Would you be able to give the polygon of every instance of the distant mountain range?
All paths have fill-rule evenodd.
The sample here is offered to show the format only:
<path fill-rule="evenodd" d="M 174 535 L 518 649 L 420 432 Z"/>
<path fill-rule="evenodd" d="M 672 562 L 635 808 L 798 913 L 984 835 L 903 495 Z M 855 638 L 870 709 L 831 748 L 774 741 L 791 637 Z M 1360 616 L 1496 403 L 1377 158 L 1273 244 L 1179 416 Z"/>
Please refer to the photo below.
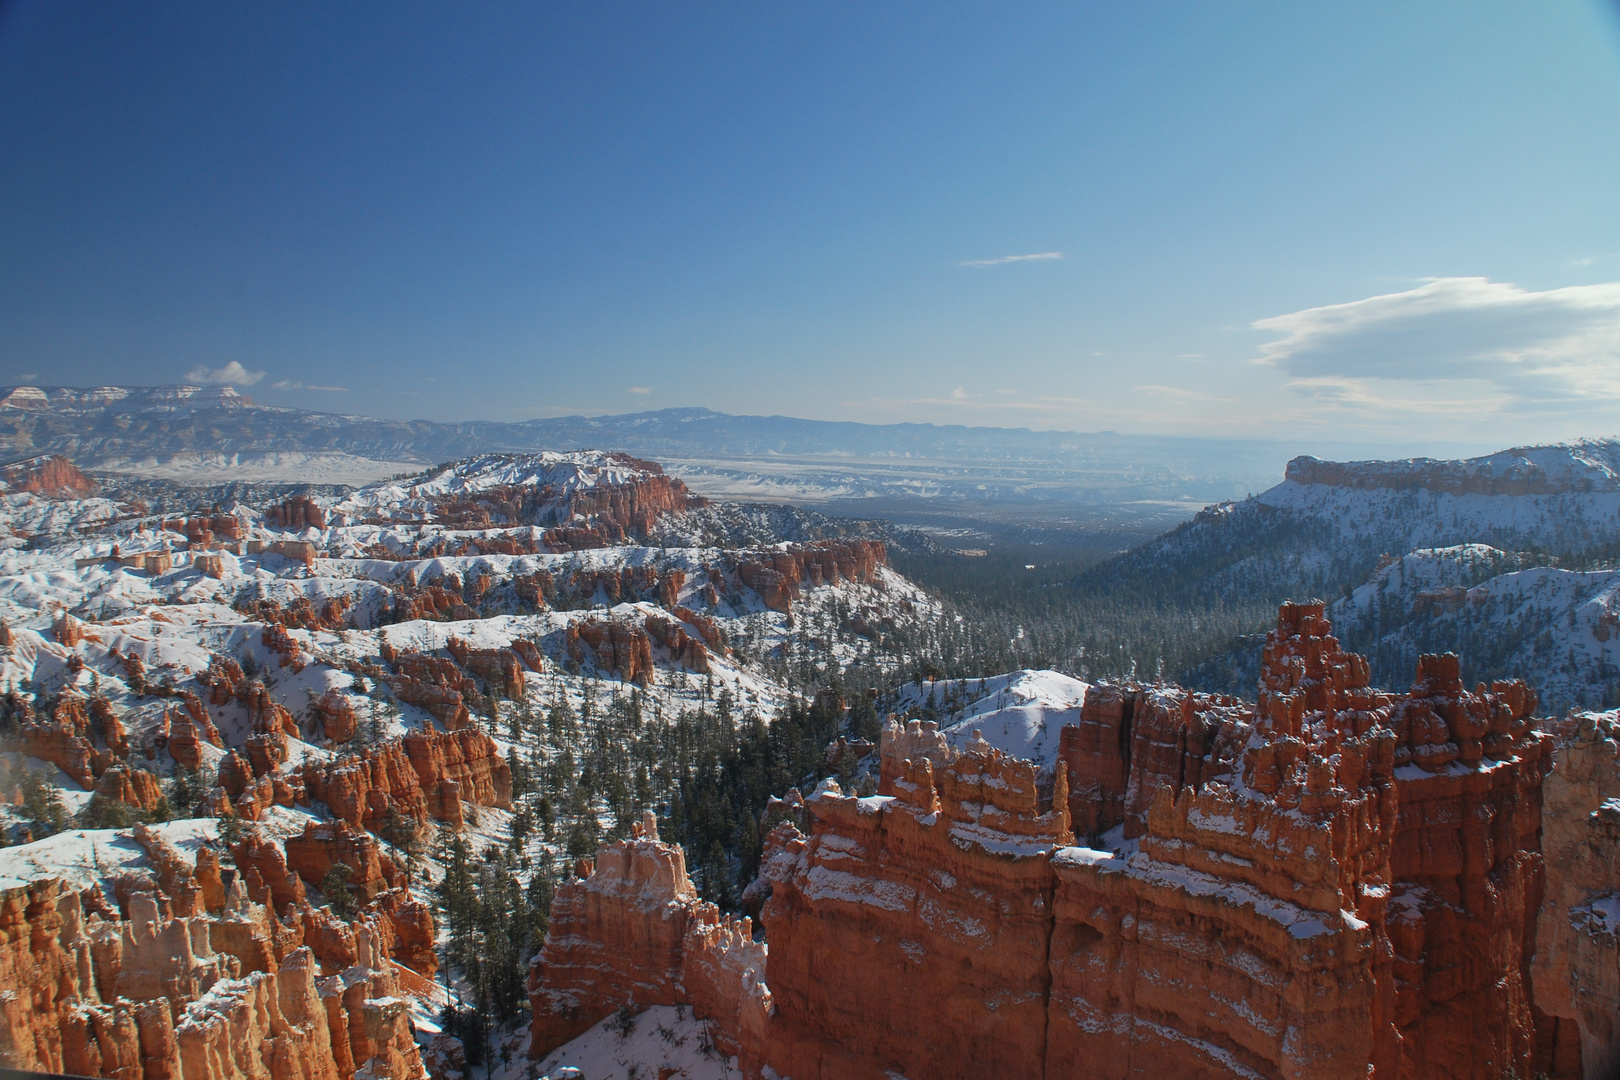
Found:
<path fill-rule="evenodd" d="M 356 483 L 486 451 L 617 449 L 659 460 L 701 493 L 722 498 L 848 506 L 866 514 L 945 510 L 972 516 L 985 506 L 1014 507 L 1021 521 L 1046 517 L 1128 525 L 1151 532 L 1185 518 L 1205 504 L 1240 497 L 1271 484 L 1289 456 L 1307 447 L 1275 441 L 1163 437 L 923 424 L 883 425 L 735 415 L 691 408 L 602 417 L 569 416 L 516 423 L 403 421 L 259 405 L 231 388 L 177 385 L 156 387 L 0 387 L 0 449 L 11 458 L 45 452 L 64 453 L 85 468 L 142 476 L 215 482 L 225 479 Z"/>

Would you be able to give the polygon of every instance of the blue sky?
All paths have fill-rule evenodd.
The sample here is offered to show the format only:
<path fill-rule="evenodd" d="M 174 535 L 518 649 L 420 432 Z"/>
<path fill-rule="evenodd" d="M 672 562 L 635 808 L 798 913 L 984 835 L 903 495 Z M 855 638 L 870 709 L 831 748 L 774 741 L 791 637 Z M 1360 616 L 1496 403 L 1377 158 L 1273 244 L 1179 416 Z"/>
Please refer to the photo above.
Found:
<path fill-rule="evenodd" d="M 230 379 L 261 401 L 389 416 L 506 419 L 691 405 L 822 418 L 1478 444 L 1620 432 L 1620 17 L 1596 0 L 1536 3 L 909 5 L 91 5 L 51 0 L 0 8 L 0 381 L 76 385 Z"/>

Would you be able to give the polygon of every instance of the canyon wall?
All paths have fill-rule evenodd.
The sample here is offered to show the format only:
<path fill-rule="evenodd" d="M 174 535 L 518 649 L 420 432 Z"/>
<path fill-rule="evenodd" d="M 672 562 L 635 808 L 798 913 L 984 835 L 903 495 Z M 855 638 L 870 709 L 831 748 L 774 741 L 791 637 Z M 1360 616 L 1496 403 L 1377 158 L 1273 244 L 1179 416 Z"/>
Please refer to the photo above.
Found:
<path fill-rule="evenodd" d="M 235 871 L 220 872 L 217 858 L 199 856 L 194 865 L 151 833 L 141 836 L 159 869 L 156 877 L 135 878 L 114 907 L 96 887 L 80 892 L 53 878 L 0 892 L 0 1063 L 7 1068 L 139 1080 L 349 1080 L 358 1074 L 414 1080 L 425 1077 L 408 1018 L 404 1016 L 389 952 L 395 932 L 383 908 L 368 908 L 352 925 L 339 923 L 324 911 L 290 908 L 282 919 L 252 900 Z"/>
<path fill-rule="evenodd" d="M 1578 1026 L 1586 1080 L 1620 1077 L 1620 717 L 1610 714 L 1576 717 L 1558 744 L 1554 767 L 1546 779 L 1543 818 L 1543 848 L 1547 862 L 1546 894 L 1535 925 L 1536 952 L 1531 966 L 1536 1004 L 1547 1013 Z"/>
<path fill-rule="evenodd" d="M 1612 718 L 1580 726 L 1549 785 L 1563 825 L 1549 829 L 1547 857 L 1566 869 L 1551 883 L 1542 850 L 1543 779 L 1553 767 L 1554 739 L 1533 724 L 1534 696 L 1518 681 L 1465 689 L 1454 657 L 1424 657 L 1407 693 L 1373 690 L 1364 658 L 1341 651 L 1319 604 L 1285 605 L 1267 641 L 1257 702 L 1149 686 L 1093 687 L 1077 725 L 1063 731 L 1060 767 L 1048 775 L 975 739 L 956 753 L 932 725 L 890 723 L 883 735 L 880 796 L 848 798 L 829 780 L 768 835 L 762 872 L 769 947 L 748 941 L 763 962 L 699 970 L 692 960 L 697 908 L 686 885 L 660 887 L 638 904 L 614 898 L 649 877 L 620 854 L 575 885 L 532 978 L 537 1055 L 627 1002 L 686 1001 L 724 1032 L 748 1076 L 807 1078 L 1107 1077 L 1416 1078 L 1578 1077 L 1604 1075 L 1617 1009 L 1613 939 L 1615 806 L 1605 780 L 1615 768 Z M 676 849 L 659 846 L 660 881 L 680 882 Z"/>

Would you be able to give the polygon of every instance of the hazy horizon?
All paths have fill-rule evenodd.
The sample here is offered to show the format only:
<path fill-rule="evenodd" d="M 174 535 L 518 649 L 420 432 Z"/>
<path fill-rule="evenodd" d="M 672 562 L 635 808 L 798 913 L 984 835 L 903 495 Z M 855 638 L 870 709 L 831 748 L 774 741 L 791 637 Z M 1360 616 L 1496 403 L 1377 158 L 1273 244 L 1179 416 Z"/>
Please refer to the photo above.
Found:
<path fill-rule="evenodd" d="M 389 418 L 517 420 L 702 406 L 734 414 L 1078 431 L 1494 448 L 1620 431 L 1620 96 L 1620 21 L 1610 3 L 1576 0 L 1531 7 L 1453 3 L 1340 11 L 1291 7 L 750 10 L 298 7 L 221 9 L 184 3 L 137 10 L 15 1 L 0 12 L 0 250 L 0 380 L 55 385 L 227 382 L 268 403 Z"/>

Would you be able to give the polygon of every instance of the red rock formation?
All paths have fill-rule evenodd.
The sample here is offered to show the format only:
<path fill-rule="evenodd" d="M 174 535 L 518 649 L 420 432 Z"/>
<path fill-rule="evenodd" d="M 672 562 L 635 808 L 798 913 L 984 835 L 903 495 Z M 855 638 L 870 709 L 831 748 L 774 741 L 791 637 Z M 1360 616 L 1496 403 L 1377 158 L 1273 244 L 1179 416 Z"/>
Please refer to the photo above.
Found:
<path fill-rule="evenodd" d="M 421 826 L 432 816 L 458 827 L 462 822 L 462 802 L 511 809 L 511 770 L 492 739 L 477 724 L 454 732 L 414 731 L 329 763 L 306 762 L 301 778 L 309 797 L 326 803 L 333 815 L 352 826 L 380 832 L 388 826 L 390 816 L 396 814 Z"/>
<path fill-rule="evenodd" d="M 286 864 L 306 883 L 318 888 L 334 864 L 343 863 L 353 871 L 347 886 L 364 903 L 387 891 L 399 875 L 391 859 L 381 853 L 377 840 L 367 832 L 351 829 L 345 821 L 309 822 L 300 836 L 285 839 Z"/>
<path fill-rule="evenodd" d="M 86 788 L 92 787 L 95 778 L 91 766 L 93 750 L 88 740 L 75 734 L 70 727 L 54 721 L 24 723 L 18 728 L 16 741 L 21 753 L 52 763 Z"/>
<path fill-rule="evenodd" d="M 684 606 L 670 607 L 671 612 L 683 622 L 697 630 L 708 649 L 722 656 L 729 655 L 728 641 L 724 632 L 715 619 L 695 612 Z"/>
<path fill-rule="evenodd" d="M 371 906 L 374 911 L 387 917 L 393 931 L 393 959 L 431 981 L 438 971 L 438 958 L 435 950 L 436 930 L 430 906 L 415 899 L 404 889 L 396 889 L 379 896 Z"/>
<path fill-rule="evenodd" d="M 798 598 L 805 583 L 812 587 L 838 584 L 842 581 L 872 582 L 878 567 L 886 564 L 886 547 L 882 542 L 863 540 L 832 540 L 806 545 L 785 545 L 773 550 L 750 552 L 739 557 L 736 567 L 739 579 L 758 594 L 767 608 L 790 614 L 793 600 Z"/>
<path fill-rule="evenodd" d="M 294 674 L 300 672 L 304 666 L 301 647 L 288 633 L 286 627 L 278 622 L 270 622 L 265 624 L 261 634 L 261 644 L 278 654 L 280 667 L 291 668 Z"/>
<path fill-rule="evenodd" d="M 1053 874 L 1049 853 L 1070 841 L 1065 781 L 1042 799 L 1035 766 L 1003 756 L 986 745 L 959 756 L 936 776 L 928 757 L 913 759 L 894 780 L 897 797 L 844 798 L 830 780 L 807 802 L 816 824 L 809 839 L 783 823 L 767 871 L 774 888 L 763 914 L 770 939 L 767 978 L 776 1010 L 764 1056 L 783 1075 L 881 1077 L 890 1069 L 925 1076 L 1042 1076 Z"/>
<path fill-rule="evenodd" d="M 494 742 L 479 726 L 474 726 L 448 733 L 426 730 L 408 732 L 402 739 L 403 748 L 416 774 L 430 814 L 459 826 L 461 819 L 460 803 L 465 802 L 511 810 L 511 771 Z"/>
<path fill-rule="evenodd" d="M 327 524 L 324 512 L 310 496 L 293 496 L 282 503 L 266 508 L 264 522 L 267 527 L 295 531 L 301 531 L 308 528 L 325 529 Z"/>
<path fill-rule="evenodd" d="M 305 889 L 300 877 L 288 870 L 286 856 L 282 846 L 249 832 L 234 849 L 233 856 L 237 867 L 242 871 L 248 896 L 252 902 L 265 904 L 279 912 L 288 906 L 301 907 L 308 903 Z"/>
<path fill-rule="evenodd" d="M 570 656 L 579 662 L 585 658 L 581 643 L 591 645 L 597 664 L 625 680 L 644 685 L 653 675 L 650 638 L 643 628 L 622 620 L 603 621 L 591 618 L 568 624 L 565 633 L 565 643 Z"/>
<path fill-rule="evenodd" d="M 210 658 L 209 666 L 199 678 L 199 682 L 208 687 L 210 704 L 221 706 L 228 704 L 245 678 L 241 665 L 231 658 L 216 655 Z"/>
<path fill-rule="evenodd" d="M 459 664 L 511 699 L 523 696 L 525 683 L 522 664 L 516 650 L 511 648 L 475 649 L 459 638 L 452 636 L 447 643 L 447 649 Z"/>
<path fill-rule="evenodd" d="M 162 794 L 161 786 L 155 776 L 148 772 L 121 764 L 110 768 L 104 772 L 94 789 L 107 798 L 122 802 L 144 812 L 155 809 Z"/>
<path fill-rule="evenodd" d="M 264 735 L 299 738 L 301 734 L 296 720 L 288 710 L 273 699 L 262 681 L 255 679 L 242 682 L 237 688 L 237 700 L 247 709 L 254 733 Z"/>
<path fill-rule="evenodd" d="M 191 717 L 186 711 L 169 709 L 168 714 L 170 729 L 168 749 L 177 764 L 195 770 L 201 762 L 201 743 Z"/>
<path fill-rule="evenodd" d="M 893 795 L 848 800 L 829 781 L 808 801 L 809 836 L 785 819 L 768 836 L 765 855 L 768 999 L 775 1010 L 732 1026 L 746 1074 L 836 1077 L 1117 1076 L 1357 1078 L 1567 1076 L 1579 1055 L 1558 1021 L 1534 1008 L 1527 974 L 1540 873 L 1541 784 L 1551 741 L 1527 722 L 1534 697 L 1518 682 L 1464 691 L 1453 658 L 1424 658 L 1411 694 L 1371 690 L 1364 660 L 1339 649 L 1319 605 L 1285 605 L 1266 647 L 1257 706 L 1165 688 L 1104 693 L 1072 734 L 1050 788 L 1032 764 L 1007 759 L 978 740 L 953 761 L 938 734 L 891 725 L 885 734 L 883 784 Z M 630 983 L 654 996 L 670 985 L 668 942 L 651 954 L 624 946 L 666 931 L 663 914 L 628 927 L 621 909 L 586 916 L 571 908 L 533 976 L 538 1051 L 575 1021 L 625 1003 Z M 1120 826 L 1137 837 L 1118 852 L 1069 845 L 1069 777 L 1092 791 L 1091 831 Z M 1590 839 L 1591 890 L 1612 888 L 1614 859 L 1603 815 L 1572 831 Z M 701 974 L 684 956 L 680 1001 L 747 984 L 744 976 Z M 605 894 L 633 876 L 617 868 L 594 890 Z M 1592 996 L 1613 1010 L 1613 990 Z"/>
<path fill-rule="evenodd" d="M 473 722 L 465 701 L 466 697 L 477 694 L 476 685 L 451 659 L 429 656 L 414 652 L 399 652 L 391 660 L 385 653 L 385 659 L 395 665 L 397 673 L 389 682 L 397 697 L 402 701 L 422 707 L 452 731 L 460 730 Z"/>
<path fill-rule="evenodd" d="M 912 763 L 927 760 L 936 774 L 959 756 L 939 730 L 937 722 L 912 719 L 902 725 L 896 717 L 891 716 L 880 733 L 880 777 L 879 794 L 896 795 L 896 783 L 910 783 L 906 779 Z"/>
<path fill-rule="evenodd" d="M 644 820 L 632 839 L 601 847 L 591 872 L 563 883 L 556 889 L 547 939 L 531 970 L 531 1054 L 538 1057 L 574 1038 L 630 1000 L 641 1006 L 681 1002 L 682 945 L 697 898 L 686 871 L 682 849 L 658 842 L 655 822 L 650 829 Z"/>
<path fill-rule="evenodd" d="M 389 739 L 378 745 L 363 748 L 360 752 L 328 763 L 306 762 L 303 768 L 304 784 L 310 798 L 324 802 L 333 815 L 353 826 L 379 832 L 385 828 L 391 815 L 397 814 L 420 825 L 425 825 L 430 817 L 427 800 L 422 791 L 420 779 L 406 754 L 401 739 Z"/>
<path fill-rule="evenodd" d="M 346 695 L 335 689 L 330 689 L 312 706 L 319 720 L 325 737 L 334 742 L 345 743 L 353 739 L 357 731 L 358 721 L 352 705 Z"/>
<path fill-rule="evenodd" d="M 529 670 L 538 673 L 543 673 L 545 669 L 543 656 L 538 647 L 534 642 L 524 639 L 514 639 L 509 648 Z"/>
<path fill-rule="evenodd" d="M 671 661 L 696 672 L 703 673 L 710 671 L 709 656 L 703 641 L 688 634 L 683 626 L 672 620 L 649 614 L 645 620 L 645 628 L 648 636 L 670 651 Z"/>
<path fill-rule="evenodd" d="M 248 620 L 305 630 L 341 630 L 351 625 L 353 599 L 347 595 L 322 598 L 318 608 L 310 597 L 299 596 L 285 605 L 268 598 L 244 598 L 234 606 Z M 313 548 L 300 542 L 282 542 L 276 546 L 289 556 L 304 559 L 306 554 L 313 558 Z M 291 656 L 291 648 L 277 636 L 278 648 L 288 650 L 286 655 Z"/>
<path fill-rule="evenodd" d="M 60 455 L 42 455 L 19 461 L 0 467 L 0 482 L 4 483 L 8 492 L 16 494 L 31 492 L 59 498 L 82 498 L 93 494 L 97 489 L 96 483 L 84 474 L 68 459 Z"/>
<path fill-rule="evenodd" d="M 1615 944 L 1620 921 L 1620 747 L 1620 726 L 1614 713 L 1578 717 L 1557 745 L 1554 765 L 1544 784 L 1543 845 L 1547 865 L 1546 892 L 1535 927 L 1536 950 L 1531 967 L 1536 1007 L 1566 1024 L 1572 1020 L 1578 1029 L 1586 1080 L 1612 1077 L 1620 1073 L 1620 956 Z"/>

